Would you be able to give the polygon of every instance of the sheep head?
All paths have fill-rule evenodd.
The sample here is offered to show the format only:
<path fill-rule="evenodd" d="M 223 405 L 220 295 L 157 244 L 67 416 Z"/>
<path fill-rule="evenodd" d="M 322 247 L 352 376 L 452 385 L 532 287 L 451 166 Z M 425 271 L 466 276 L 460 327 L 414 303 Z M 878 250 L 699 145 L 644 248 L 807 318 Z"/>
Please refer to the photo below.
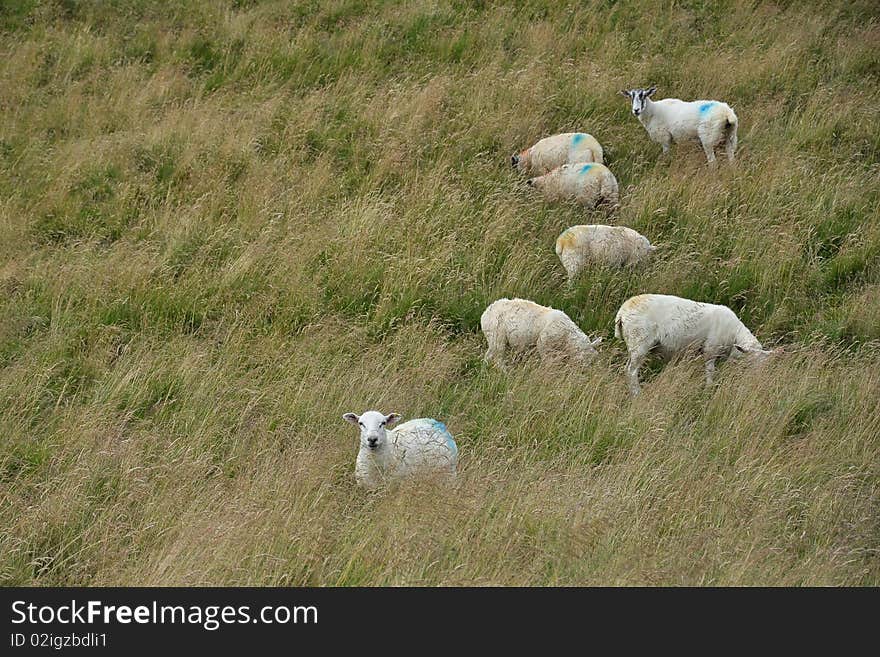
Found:
<path fill-rule="evenodd" d="M 619 92 L 622 95 L 630 98 L 632 103 L 631 110 L 633 115 L 637 117 L 641 115 L 645 108 L 648 102 L 648 99 L 656 92 L 657 88 L 656 86 L 652 86 L 646 89 L 635 89 L 623 90 Z"/>
<path fill-rule="evenodd" d="M 377 411 L 367 411 L 359 416 L 353 413 L 345 413 L 342 418 L 350 423 L 359 427 L 360 431 L 360 441 L 361 447 L 374 451 L 382 450 L 387 444 L 387 436 L 386 427 L 392 426 L 402 418 L 397 412 L 386 415 Z"/>

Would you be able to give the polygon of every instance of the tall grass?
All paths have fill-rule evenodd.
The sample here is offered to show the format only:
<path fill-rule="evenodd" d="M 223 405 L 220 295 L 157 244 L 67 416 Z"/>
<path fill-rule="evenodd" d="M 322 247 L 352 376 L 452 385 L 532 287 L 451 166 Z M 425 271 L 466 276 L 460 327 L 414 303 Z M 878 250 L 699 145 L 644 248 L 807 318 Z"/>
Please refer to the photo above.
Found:
<path fill-rule="evenodd" d="M 772 584 L 880 584 L 880 14 L 874 2 L 540 2 L 113 2 L 14 0 L 0 5 L 0 583 L 34 585 L 169 584 Z M 585 129 L 601 140 L 623 192 L 617 220 L 663 245 L 662 255 L 642 271 L 591 271 L 569 289 L 552 247 L 562 228 L 606 219 L 570 205 L 549 206 L 529 194 L 506 163 L 511 153 L 550 133 Z M 787 344 L 786 355 L 760 368 L 722 367 L 715 387 L 702 387 L 700 365 L 689 361 L 651 370 L 641 398 L 629 400 L 621 374 L 624 348 L 613 339 L 612 318 L 625 297 L 649 290 L 729 304 L 766 344 Z M 461 478 L 454 490 L 413 484 L 365 495 L 352 483 L 356 438 L 339 416 L 373 408 L 446 421 L 461 447 Z M 588 332 L 607 336 L 600 359 L 587 374 L 548 368 L 527 357 L 506 373 L 483 365 L 479 315 L 499 296 L 522 296 L 563 309 Z M 713 174 L 698 147 L 680 146 L 665 160 L 615 91 L 654 82 L 663 96 L 725 99 L 740 116 L 740 160 Z"/>

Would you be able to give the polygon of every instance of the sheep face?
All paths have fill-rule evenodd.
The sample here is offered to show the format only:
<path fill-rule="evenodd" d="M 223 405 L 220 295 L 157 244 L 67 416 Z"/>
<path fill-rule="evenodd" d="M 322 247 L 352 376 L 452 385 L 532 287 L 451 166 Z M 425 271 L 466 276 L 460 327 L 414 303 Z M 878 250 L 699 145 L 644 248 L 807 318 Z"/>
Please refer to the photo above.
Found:
<path fill-rule="evenodd" d="M 782 346 L 772 350 L 768 350 L 758 347 L 750 349 L 735 345 L 730 354 L 729 359 L 755 365 L 764 363 L 772 356 L 782 353 Z"/>
<path fill-rule="evenodd" d="M 396 413 L 386 415 L 376 411 L 368 411 L 359 416 L 353 413 L 345 413 L 342 418 L 360 428 L 360 443 L 362 448 L 372 451 L 380 451 L 387 447 L 388 442 L 386 428 L 392 426 L 400 420 L 401 416 Z"/>
<path fill-rule="evenodd" d="M 560 178 L 562 174 L 568 171 L 572 166 L 568 164 L 564 164 L 543 175 L 538 176 L 525 180 L 528 186 L 538 190 L 542 190 L 547 187 L 548 181 Z"/>
<path fill-rule="evenodd" d="M 648 100 L 656 91 L 656 86 L 653 86 L 647 89 L 633 89 L 620 91 L 620 94 L 629 97 L 631 100 L 631 111 L 634 116 L 639 117 L 646 107 Z"/>

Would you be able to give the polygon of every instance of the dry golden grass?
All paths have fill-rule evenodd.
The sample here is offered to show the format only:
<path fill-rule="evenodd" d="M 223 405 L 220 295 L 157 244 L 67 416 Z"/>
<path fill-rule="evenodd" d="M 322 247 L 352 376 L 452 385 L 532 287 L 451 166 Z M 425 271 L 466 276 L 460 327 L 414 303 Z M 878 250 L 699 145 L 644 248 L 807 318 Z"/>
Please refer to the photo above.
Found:
<path fill-rule="evenodd" d="M 190 584 L 377 585 L 551 584 L 879 585 L 880 581 L 880 29 L 875 3 L 593 2 L 572 9 L 556 3 L 362 2 L 16 2 L 0 7 L 0 583 L 29 585 Z M 589 272 L 570 289 L 552 248 L 561 229 L 604 219 L 572 205 L 548 205 L 528 193 L 507 163 L 510 154 L 548 134 L 577 128 L 595 134 L 621 184 L 621 209 L 609 220 L 633 227 L 664 248 L 644 270 Z M 612 318 L 623 299 L 640 292 L 670 293 L 731 305 L 766 344 L 786 344 L 786 355 L 758 369 L 722 365 L 716 386 L 703 388 L 699 364 L 688 361 L 651 369 L 641 397 L 630 401 L 622 378 L 623 346 L 613 339 Z M 443 419 L 459 442 L 461 476 L 453 490 L 414 483 L 365 495 L 353 485 L 356 436 L 340 414 L 368 408 Z M 549 368 L 527 357 L 506 373 L 483 365 L 479 315 L 499 296 L 521 296 L 566 310 L 588 333 L 605 335 L 601 356 L 587 374 Z M 740 162 L 712 174 L 698 148 L 680 147 L 665 161 L 615 91 L 651 81 L 667 96 L 725 99 L 740 116 Z"/>

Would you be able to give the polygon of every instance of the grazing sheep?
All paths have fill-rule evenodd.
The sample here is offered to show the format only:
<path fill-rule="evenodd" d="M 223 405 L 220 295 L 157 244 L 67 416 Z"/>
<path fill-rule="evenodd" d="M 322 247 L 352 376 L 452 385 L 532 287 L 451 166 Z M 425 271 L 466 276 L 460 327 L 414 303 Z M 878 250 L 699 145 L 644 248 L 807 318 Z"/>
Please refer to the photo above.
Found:
<path fill-rule="evenodd" d="M 344 419 L 360 428 L 360 448 L 356 459 L 355 476 L 358 484 L 366 488 L 375 488 L 384 482 L 419 475 L 437 475 L 452 477 L 456 474 L 458 451 L 455 441 L 443 423 L 429 418 L 412 419 L 391 430 L 386 429 L 399 421 L 402 417 L 396 413 L 385 415 L 377 411 L 366 411 L 360 417 L 353 413 L 343 414 Z"/>
<path fill-rule="evenodd" d="M 511 164 L 523 174 L 531 176 L 542 175 L 564 164 L 584 163 L 591 162 L 603 164 L 603 149 L 597 140 L 589 134 L 583 133 L 563 133 L 541 139 L 531 147 L 511 156 Z"/>
<path fill-rule="evenodd" d="M 568 274 L 569 283 L 589 263 L 617 267 L 634 265 L 649 256 L 657 248 L 650 244 L 649 240 L 634 230 L 623 226 L 595 225 L 576 225 L 565 230 L 556 240 L 555 251 Z"/>
<path fill-rule="evenodd" d="M 640 392 L 638 372 L 650 352 L 656 347 L 667 360 L 692 348 L 702 351 L 705 363 L 705 373 L 707 385 L 713 381 L 716 360 L 721 357 L 746 358 L 754 362 L 763 362 L 773 351 L 764 350 L 761 344 L 730 308 L 725 306 L 699 302 L 670 295 L 644 294 L 632 297 L 623 303 L 615 317 L 615 336 L 625 341 L 629 354 L 626 373 L 631 393 L 636 396 Z"/>
<path fill-rule="evenodd" d="M 714 151 L 723 141 L 726 145 L 726 153 L 729 161 L 733 163 L 737 142 L 738 118 L 728 104 L 719 101 L 701 100 L 687 102 L 672 98 L 663 99 L 655 102 L 649 99 L 656 92 L 656 86 L 646 89 L 633 89 L 621 91 L 621 94 L 630 98 L 632 103 L 632 113 L 637 117 L 648 133 L 652 141 L 661 144 L 664 155 L 669 152 L 671 144 L 691 140 L 699 140 L 701 144 L 710 166 L 715 166 L 716 160 Z"/>
<path fill-rule="evenodd" d="M 589 207 L 593 207 L 601 203 L 608 203 L 611 208 L 617 208 L 619 197 L 619 192 L 617 180 L 608 168 L 601 164 L 592 163 L 565 164 L 544 175 L 528 179 L 527 184 L 539 190 L 550 200 L 575 200 Z"/>
<path fill-rule="evenodd" d="M 503 298 L 495 301 L 486 308 L 481 317 L 481 328 L 489 345 L 484 359 L 503 368 L 505 350 L 508 345 L 515 351 L 524 351 L 535 346 L 542 359 L 554 359 L 560 356 L 568 358 L 584 367 L 598 354 L 595 348 L 603 338 L 591 341 L 563 311 L 543 306 L 528 300 Z"/>

